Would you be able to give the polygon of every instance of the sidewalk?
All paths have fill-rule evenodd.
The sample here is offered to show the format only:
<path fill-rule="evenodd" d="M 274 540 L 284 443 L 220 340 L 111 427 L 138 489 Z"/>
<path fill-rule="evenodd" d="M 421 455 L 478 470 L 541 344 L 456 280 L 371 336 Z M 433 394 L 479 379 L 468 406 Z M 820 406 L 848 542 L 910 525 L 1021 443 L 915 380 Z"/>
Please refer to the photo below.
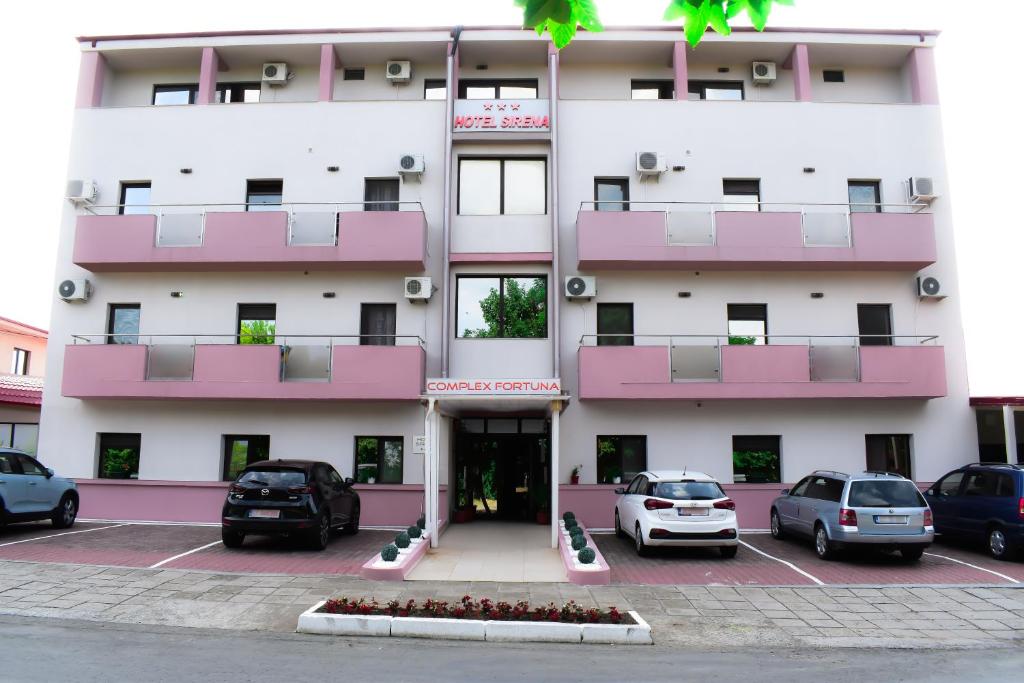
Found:
<path fill-rule="evenodd" d="M 780 587 L 776 588 L 643 586 L 628 585 L 589 587 L 548 583 L 432 582 L 381 583 L 344 576 L 298 576 L 237 574 L 2 561 L 0 565 L 0 614 L 69 618 L 111 622 L 287 632 L 294 631 L 297 615 L 326 596 L 375 596 L 379 601 L 434 598 L 457 601 L 463 594 L 511 601 L 528 598 L 532 603 L 561 602 L 572 599 L 582 604 L 638 610 L 653 626 L 656 646 L 709 650 L 742 647 L 874 647 L 929 648 L 1017 646 L 1024 641 L 1024 588 L 1000 587 L 901 588 Z"/>

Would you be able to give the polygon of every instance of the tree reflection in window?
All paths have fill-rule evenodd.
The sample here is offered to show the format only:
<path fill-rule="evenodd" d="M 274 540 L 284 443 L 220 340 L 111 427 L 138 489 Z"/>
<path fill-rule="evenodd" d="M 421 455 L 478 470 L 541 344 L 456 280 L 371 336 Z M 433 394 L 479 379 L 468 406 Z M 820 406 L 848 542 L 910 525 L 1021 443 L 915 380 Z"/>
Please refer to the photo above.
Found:
<path fill-rule="evenodd" d="M 465 338 L 545 338 L 547 334 L 547 278 L 543 276 L 521 277 L 459 277 L 458 326 L 459 336 Z"/>

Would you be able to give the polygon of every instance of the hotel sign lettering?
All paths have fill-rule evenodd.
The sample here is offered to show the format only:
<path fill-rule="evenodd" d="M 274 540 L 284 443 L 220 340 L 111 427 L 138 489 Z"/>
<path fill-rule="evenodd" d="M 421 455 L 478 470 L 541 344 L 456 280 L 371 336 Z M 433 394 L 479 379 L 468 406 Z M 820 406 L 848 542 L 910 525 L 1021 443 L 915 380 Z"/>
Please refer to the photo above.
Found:
<path fill-rule="evenodd" d="M 502 379 L 466 379 L 436 378 L 426 380 L 426 392 L 430 395 L 463 396 L 486 395 L 523 396 L 544 395 L 560 395 L 562 390 L 560 379 L 556 378 L 546 379 L 520 378 Z"/>
<path fill-rule="evenodd" d="M 550 126 L 548 100 L 531 99 L 527 100 L 460 100 L 455 101 L 453 128 L 454 132 L 467 131 L 494 132 L 526 132 L 549 131 Z"/>

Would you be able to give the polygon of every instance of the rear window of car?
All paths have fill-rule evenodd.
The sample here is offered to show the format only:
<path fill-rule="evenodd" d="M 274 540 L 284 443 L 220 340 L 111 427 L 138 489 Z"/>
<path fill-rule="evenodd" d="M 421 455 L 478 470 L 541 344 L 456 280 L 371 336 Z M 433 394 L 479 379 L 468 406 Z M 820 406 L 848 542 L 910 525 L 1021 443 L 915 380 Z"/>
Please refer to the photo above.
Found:
<path fill-rule="evenodd" d="M 276 487 L 299 486 L 306 484 L 306 476 L 303 471 L 295 470 L 253 470 L 242 473 L 237 481 L 240 483 L 247 483 L 255 485 Z"/>
<path fill-rule="evenodd" d="M 713 500 L 726 497 L 718 482 L 686 481 L 683 482 L 660 482 L 652 485 L 650 495 L 661 498 L 676 500 Z"/>
<path fill-rule="evenodd" d="M 856 481 L 851 483 L 848 501 L 849 507 L 925 507 L 926 503 L 915 485 L 909 481 L 880 480 L 874 481 Z"/>

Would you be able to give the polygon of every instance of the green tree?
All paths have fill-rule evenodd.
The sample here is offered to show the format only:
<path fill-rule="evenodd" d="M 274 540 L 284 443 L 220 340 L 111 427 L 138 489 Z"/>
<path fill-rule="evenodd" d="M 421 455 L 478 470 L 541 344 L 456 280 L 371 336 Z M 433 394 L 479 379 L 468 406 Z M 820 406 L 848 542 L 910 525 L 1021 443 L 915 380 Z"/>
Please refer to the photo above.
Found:
<path fill-rule="evenodd" d="M 243 320 L 240 325 L 239 340 L 239 344 L 273 344 L 275 339 L 276 325 L 274 322 L 265 320 Z"/>
<path fill-rule="evenodd" d="M 547 336 L 547 321 L 546 312 L 547 294 L 546 279 L 541 277 L 531 279 L 529 286 L 525 286 L 518 278 L 505 278 L 503 283 L 504 297 L 497 288 L 491 288 L 490 292 L 479 304 L 486 327 L 474 330 L 466 329 L 463 336 L 470 338 L 542 338 Z"/>

